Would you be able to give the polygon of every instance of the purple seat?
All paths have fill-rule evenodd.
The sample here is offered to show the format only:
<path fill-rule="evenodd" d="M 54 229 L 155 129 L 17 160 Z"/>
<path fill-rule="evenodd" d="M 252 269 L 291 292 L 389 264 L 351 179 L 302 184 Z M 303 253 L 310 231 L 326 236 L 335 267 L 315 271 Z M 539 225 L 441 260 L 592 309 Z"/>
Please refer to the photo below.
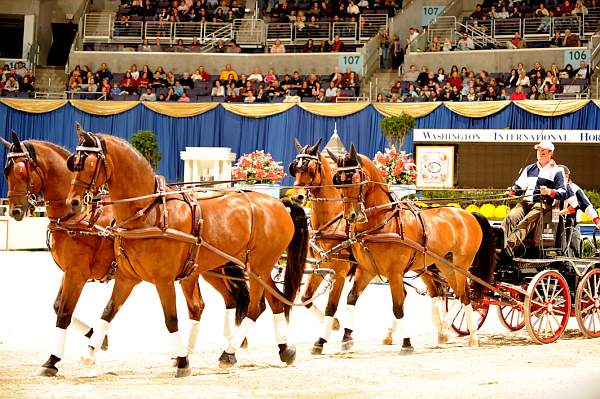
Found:
<path fill-rule="evenodd" d="M 125 101 L 125 96 L 115 95 L 117 96 L 111 96 L 111 100 L 116 101 Z"/>

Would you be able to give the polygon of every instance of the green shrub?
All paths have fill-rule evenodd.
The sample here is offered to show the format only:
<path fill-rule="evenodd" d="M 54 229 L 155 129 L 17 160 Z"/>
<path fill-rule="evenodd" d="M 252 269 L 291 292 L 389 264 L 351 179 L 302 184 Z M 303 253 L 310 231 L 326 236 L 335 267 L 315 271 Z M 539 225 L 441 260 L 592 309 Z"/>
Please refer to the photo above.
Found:
<path fill-rule="evenodd" d="M 154 132 L 149 130 L 139 131 L 131 137 L 131 142 L 132 146 L 139 151 L 155 170 L 157 170 L 159 161 L 162 159 L 162 155 L 159 149 L 158 143 Z"/>
<path fill-rule="evenodd" d="M 595 249 L 592 244 L 591 239 L 590 241 L 586 240 L 583 241 L 582 257 L 593 257 L 595 254 Z M 597 239 L 597 243 L 599 247 L 600 245 L 600 239 Z"/>

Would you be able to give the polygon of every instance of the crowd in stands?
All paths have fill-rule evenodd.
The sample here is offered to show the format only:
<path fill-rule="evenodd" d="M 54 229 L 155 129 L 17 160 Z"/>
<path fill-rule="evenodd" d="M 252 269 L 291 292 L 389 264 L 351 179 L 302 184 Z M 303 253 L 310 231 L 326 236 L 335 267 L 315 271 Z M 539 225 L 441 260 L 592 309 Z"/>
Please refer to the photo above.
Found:
<path fill-rule="evenodd" d="M 122 27 L 130 21 L 154 21 L 167 23 L 180 22 L 232 22 L 234 19 L 243 17 L 245 10 L 244 6 L 237 0 L 174 0 L 170 1 L 150 0 L 121 0 L 121 5 L 118 12 L 117 19 L 120 23 L 115 25 L 115 29 Z"/>
<path fill-rule="evenodd" d="M 268 13 L 270 17 L 270 22 L 290 23 L 294 23 L 297 29 L 311 29 L 311 24 L 318 22 L 356 22 L 361 14 L 367 12 L 385 13 L 390 17 L 394 16 L 402 7 L 402 1 L 388 0 L 358 0 L 310 1 L 292 0 L 290 1 L 276 1 Z"/>
<path fill-rule="evenodd" d="M 35 90 L 34 88 L 35 78 L 32 71 L 26 68 L 25 62 L 18 62 L 15 66 L 11 67 L 7 64 L 3 65 L 0 81 L 0 91 L 2 96 L 11 96 L 32 97 Z"/>
<path fill-rule="evenodd" d="M 582 61 L 576 70 L 571 64 L 567 64 L 565 68 L 560 69 L 556 64 L 552 64 L 547 70 L 537 61 L 531 70 L 527 71 L 521 62 L 508 73 L 489 73 L 484 70 L 477 73 L 465 67 L 459 68 L 454 64 L 448 73 L 441 66 L 437 71 L 431 70 L 424 65 L 419 72 L 415 65 L 411 65 L 400 81 L 396 82 L 389 90 L 378 94 L 376 102 L 418 102 L 441 101 L 485 101 L 508 100 L 553 100 L 555 94 L 579 90 L 588 84 L 590 73 L 589 65 Z"/>
<path fill-rule="evenodd" d="M 188 72 L 178 75 L 159 67 L 152 72 L 147 64 L 140 69 L 134 64 L 123 74 L 113 74 L 104 62 L 95 73 L 87 66 L 76 66 L 69 76 L 68 90 L 73 98 L 108 100 L 171 101 L 187 102 L 194 101 L 259 102 L 298 102 L 302 101 L 323 102 L 336 102 L 339 97 L 358 97 L 360 89 L 360 77 L 348 67 L 343 73 L 337 66 L 331 75 L 318 76 L 313 73 L 303 77 L 297 72 L 278 76 L 272 68 L 264 75 L 258 67 L 250 74 L 239 73 L 228 64 L 218 75 L 211 76 L 202 65 L 192 73 Z"/>

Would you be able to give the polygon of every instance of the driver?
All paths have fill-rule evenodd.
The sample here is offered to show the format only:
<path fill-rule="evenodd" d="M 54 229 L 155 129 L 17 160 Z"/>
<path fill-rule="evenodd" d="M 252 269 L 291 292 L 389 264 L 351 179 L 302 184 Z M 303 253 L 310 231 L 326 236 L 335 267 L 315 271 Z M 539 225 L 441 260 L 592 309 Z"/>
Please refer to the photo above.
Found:
<path fill-rule="evenodd" d="M 542 214 L 542 204 L 551 206 L 554 200 L 565 200 L 567 196 L 563 171 L 552 158 L 555 146 L 550 141 L 542 141 L 533 147 L 537 150 L 537 162 L 529 165 L 524 169 L 512 187 L 508 188 L 506 194 L 512 196 L 516 195 L 523 196 L 522 200 L 511 210 L 502 223 L 505 234 L 505 243 L 507 251 L 512 254 L 515 247 L 524 240 L 527 235 L 534 227 Z"/>
<path fill-rule="evenodd" d="M 595 225 L 597 229 L 600 229 L 600 218 L 597 212 L 592 205 L 590 201 L 581 188 L 574 183 L 570 178 L 570 171 L 565 165 L 560 165 L 564 172 L 566 182 L 567 194 L 567 199 L 564 208 L 561 212 L 561 214 L 567 215 L 567 225 L 570 231 L 567 252 L 568 256 L 580 257 L 580 251 L 581 239 L 579 227 L 578 210 L 585 212 Z"/>

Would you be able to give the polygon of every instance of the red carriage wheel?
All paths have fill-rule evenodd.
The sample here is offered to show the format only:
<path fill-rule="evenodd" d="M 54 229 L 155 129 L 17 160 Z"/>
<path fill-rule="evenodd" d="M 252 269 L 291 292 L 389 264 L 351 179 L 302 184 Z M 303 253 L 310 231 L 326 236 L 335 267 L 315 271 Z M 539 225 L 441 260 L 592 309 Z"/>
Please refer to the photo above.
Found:
<path fill-rule="evenodd" d="M 591 338 L 600 337 L 600 268 L 596 268 L 591 270 L 583 277 L 578 286 L 575 299 L 575 313 L 580 329 L 584 335 Z"/>
<path fill-rule="evenodd" d="M 505 328 L 511 331 L 517 331 L 521 329 L 525 326 L 525 321 L 523 305 L 522 305 L 525 300 L 525 295 L 522 293 L 512 289 L 507 289 L 502 291 L 504 291 L 517 300 L 520 304 L 512 306 L 498 306 L 497 309 L 498 318 Z"/>
<path fill-rule="evenodd" d="M 447 311 L 446 320 L 450 320 L 452 328 L 457 334 L 464 336 L 469 335 L 465 311 L 460 301 L 453 297 L 446 297 L 446 309 Z M 476 319 L 477 329 L 479 330 L 483 324 L 487 316 L 489 309 L 489 304 L 477 304 L 471 301 L 473 308 L 473 314 Z"/>
<path fill-rule="evenodd" d="M 544 344 L 556 341 L 563 333 L 567 325 L 570 316 L 571 308 L 571 298 L 569 288 L 565 279 L 559 272 L 552 270 L 545 270 L 540 272 L 533 278 L 528 287 L 528 295 L 525 302 L 525 321 L 527 330 L 532 339 L 538 343 Z"/>

